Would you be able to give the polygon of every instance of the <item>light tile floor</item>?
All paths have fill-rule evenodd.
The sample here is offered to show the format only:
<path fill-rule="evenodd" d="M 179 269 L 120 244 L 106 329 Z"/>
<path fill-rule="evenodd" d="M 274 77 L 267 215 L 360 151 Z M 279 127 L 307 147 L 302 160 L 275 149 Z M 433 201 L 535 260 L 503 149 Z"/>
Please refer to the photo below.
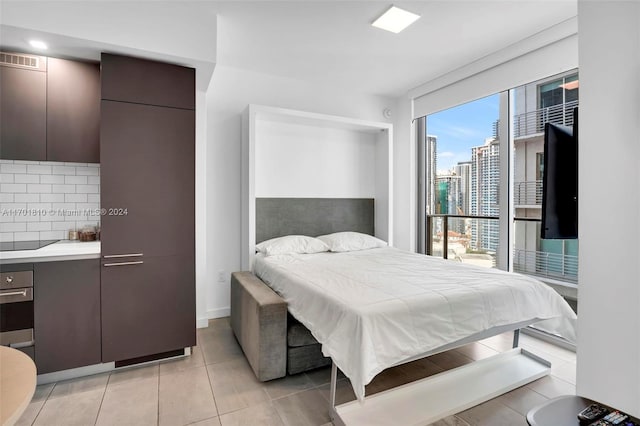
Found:
<path fill-rule="evenodd" d="M 17 424 L 38 426 L 99 425 L 147 425 L 250 426 L 259 425 L 330 426 L 328 407 L 330 368 L 325 368 L 264 383 L 256 379 L 233 335 L 227 318 L 210 321 L 208 328 L 198 330 L 198 341 L 190 357 L 57 383 L 39 386 L 29 406 Z M 526 425 L 525 416 L 528 410 L 549 398 L 575 393 L 575 353 L 557 347 L 522 334 L 521 346 L 553 362 L 551 375 L 470 409 L 436 422 L 431 426 L 503 426 Z M 367 395 L 493 355 L 510 348 L 512 335 L 508 333 L 382 372 L 367 388 Z M 344 376 L 339 382 L 337 397 L 339 403 L 355 399 L 349 383 Z"/>

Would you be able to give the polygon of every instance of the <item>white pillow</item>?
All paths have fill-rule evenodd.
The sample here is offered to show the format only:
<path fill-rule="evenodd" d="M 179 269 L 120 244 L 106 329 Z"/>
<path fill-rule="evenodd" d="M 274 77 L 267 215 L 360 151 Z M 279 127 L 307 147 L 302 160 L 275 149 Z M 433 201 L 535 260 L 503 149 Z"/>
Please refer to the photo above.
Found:
<path fill-rule="evenodd" d="M 317 237 L 317 238 L 325 243 L 332 252 L 344 252 L 384 247 L 389 245 L 384 241 L 369 235 L 356 232 L 339 232 Z"/>
<path fill-rule="evenodd" d="M 329 251 L 329 247 L 325 243 L 318 239 L 312 237 L 300 235 L 289 235 L 264 241 L 256 245 L 256 250 L 259 252 L 269 256 L 281 254 L 306 254 L 324 252 Z"/>

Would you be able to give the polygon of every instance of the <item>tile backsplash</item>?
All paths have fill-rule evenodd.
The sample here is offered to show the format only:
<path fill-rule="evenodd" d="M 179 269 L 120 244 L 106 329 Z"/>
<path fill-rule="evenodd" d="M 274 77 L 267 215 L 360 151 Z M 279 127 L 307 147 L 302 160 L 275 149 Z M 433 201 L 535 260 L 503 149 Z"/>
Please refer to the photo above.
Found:
<path fill-rule="evenodd" d="M 88 225 L 95 226 L 100 222 L 100 165 L 83 163 L 25 161 L 15 160 L 0 160 L 0 241 L 17 241 L 59 239 L 68 239 L 68 230 L 81 228 Z"/>

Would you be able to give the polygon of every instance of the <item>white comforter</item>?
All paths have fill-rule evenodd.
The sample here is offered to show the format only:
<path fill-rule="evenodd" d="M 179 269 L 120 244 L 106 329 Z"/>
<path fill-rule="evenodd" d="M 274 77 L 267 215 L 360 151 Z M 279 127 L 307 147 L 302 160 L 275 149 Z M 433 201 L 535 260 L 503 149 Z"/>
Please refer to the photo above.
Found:
<path fill-rule="evenodd" d="M 562 325 L 556 332 L 575 342 L 575 314 L 564 300 L 551 288 L 530 277 L 493 269 L 488 269 L 389 248 L 379 248 L 345 253 L 327 253 L 300 255 L 257 256 L 254 268 L 256 275 L 269 285 L 287 301 L 291 313 L 309 329 L 322 346 L 323 353 L 331 358 L 350 380 L 359 399 L 364 398 L 364 388 L 377 374 L 399 362 L 494 327 L 530 320 L 555 318 L 554 325 Z"/>

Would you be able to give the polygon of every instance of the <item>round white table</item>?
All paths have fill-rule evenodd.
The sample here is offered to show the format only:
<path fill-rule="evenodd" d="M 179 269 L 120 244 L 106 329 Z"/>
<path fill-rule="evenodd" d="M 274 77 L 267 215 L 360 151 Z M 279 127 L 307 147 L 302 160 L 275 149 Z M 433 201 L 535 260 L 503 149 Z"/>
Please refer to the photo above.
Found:
<path fill-rule="evenodd" d="M 31 358 L 22 352 L 5 346 L 0 346 L 0 425 L 5 426 L 13 425 L 19 419 L 31 400 L 35 391 L 37 379 L 36 367 Z"/>

